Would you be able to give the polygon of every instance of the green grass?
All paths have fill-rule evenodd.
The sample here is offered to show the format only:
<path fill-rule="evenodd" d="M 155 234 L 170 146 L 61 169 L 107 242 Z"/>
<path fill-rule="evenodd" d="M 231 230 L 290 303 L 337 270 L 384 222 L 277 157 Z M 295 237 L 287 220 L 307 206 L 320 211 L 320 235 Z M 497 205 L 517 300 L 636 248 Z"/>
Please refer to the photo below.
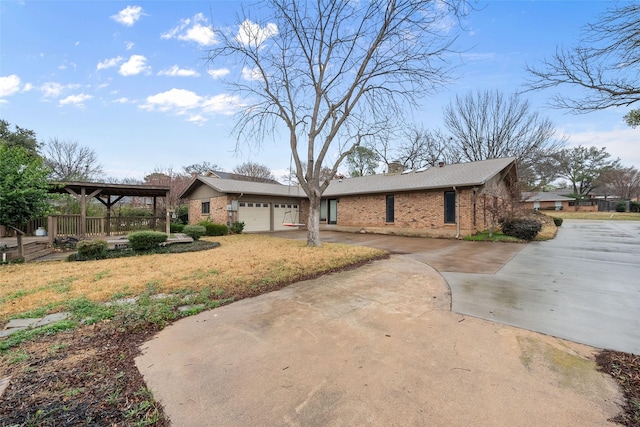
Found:
<path fill-rule="evenodd" d="M 489 237 L 489 231 L 485 230 L 487 231 L 479 232 L 473 235 L 464 237 L 464 240 L 469 241 L 490 241 L 513 242 L 520 242 L 522 241 L 514 237 L 505 235 L 500 232 L 494 232 L 492 238 Z"/>

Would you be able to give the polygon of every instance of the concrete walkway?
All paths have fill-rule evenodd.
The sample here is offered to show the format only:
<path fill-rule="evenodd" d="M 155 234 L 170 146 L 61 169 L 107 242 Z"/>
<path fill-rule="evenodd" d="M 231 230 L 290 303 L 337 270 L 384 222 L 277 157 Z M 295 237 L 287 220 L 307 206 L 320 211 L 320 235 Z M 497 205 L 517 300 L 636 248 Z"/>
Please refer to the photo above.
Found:
<path fill-rule="evenodd" d="M 621 398 L 612 379 L 596 370 L 591 347 L 450 312 L 450 291 L 438 272 L 412 255 L 394 255 L 388 260 L 377 261 L 363 267 L 297 283 L 283 289 L 186 318 L 162 330 L 156 337 L 144 345 L 136 363 L 152 393 L 163 405 L 174 426 L 242 426 L 253 425 L 328 426 L 376 425 L 385 426 L 423 425 L 446 426 L 490 425 L 501 426 L 559 425 L 601 426 L 618 413 Z"/>

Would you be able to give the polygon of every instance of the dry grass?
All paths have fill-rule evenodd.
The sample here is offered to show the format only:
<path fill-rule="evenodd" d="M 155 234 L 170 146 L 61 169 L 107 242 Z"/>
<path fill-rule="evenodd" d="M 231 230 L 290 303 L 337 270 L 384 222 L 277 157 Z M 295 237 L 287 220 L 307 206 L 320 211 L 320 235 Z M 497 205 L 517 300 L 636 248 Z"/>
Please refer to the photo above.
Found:
<path fill-rule="evenodd" d="M 552 216 L 544 215 L 540 215 L 539 219 L 543 220 L 543 227 L 534 240 L 539 241 L 551 240 L 556 236 L 558 229 L 553 220 Z"/>
<path fill-rule="evenodd" d="M 221 247 L 207 251 L 178 254 L 166 254 L 82 262 L 62 262 L 19 264 L 0 267 L 0 321 L 6 320 L 13 315 L 52 305 L 58 305 L 79 297 L 85 297 L 98 303 L 127 295 L 138 295 L 151 286 L 157 292 L 169 292 L 181 290 L 198 291 L 208 287 L 219 296 L 226 298 L 247 295 L 247 289 L 256 290 L 276 284 L 284 284 L 348 266 L 366 260 L 384 256 L 386 252 L 376 249 L 340 244 L 324 244 L 319 248 L 306 247 L 306 242 L 257 235 L 237 235 L 212 238 L 221 243 Z"/>
<path fill-rule="evenodd" d="M 566 219 L 575 219 L 598 220 L 640 220 L 640 213 L 624 212 L 583 212 L 553 211 L 550 215 Z"/>

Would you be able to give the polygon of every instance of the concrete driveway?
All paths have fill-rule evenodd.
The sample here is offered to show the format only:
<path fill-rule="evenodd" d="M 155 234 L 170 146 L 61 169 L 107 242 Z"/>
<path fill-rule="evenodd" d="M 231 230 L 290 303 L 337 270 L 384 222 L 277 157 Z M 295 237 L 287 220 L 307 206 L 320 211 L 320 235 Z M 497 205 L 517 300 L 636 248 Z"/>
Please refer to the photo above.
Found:
<path fill-rule="evenodd" d="M 554 240 L 529 243 L 495 274 L 473 274 L 439 270 L 451 287 L 453 311 L 536 331 L 598 347 L 640 354 L 640 221 L 601 221 L 565 220 Z"/>
<path fill-rule="evenodd" d="M 505 244 L 348 233 L 322 232 L 323 241 L 348 243 L 385 249 L 396 254 L 406 254 L 435 268 L 448 281 L 452 294 L 452 311 L 552 335 L 592 346 L 640 354 L 640 221 L 606 221 L 566 220 L 554 240 L 525 244 Z M 273 234 L 280 237 L 306 238 L 305 233 L 296 231 L 297 234 Z"/>
<path fill-rule="evenodd" d="M 356 269 L 335 273 L 180 320 L 143 345 L 136 363 L 148 386 L 163 405 L 174 426 L 249 425 L 317 426 L 388 425 L 498 426 L 559 425 L 601 426 L 618 413 L 623 402 L 613 379 L 597 371 L 593 361 L 594 349 L 577 343 L 450 311 L 451 298 L 445 277 L 454 293 L 454 309 L 460 309 L 455 301 L 494 303 L 500 310 L 476 303 L 478 314 L 499 321 L 495 314 L 512 310 L 527 311 L 546 306 L 522 297 L 492 298 L 492 283 L 518 296 L 519 284 L 508 282 L 507 277 L 515 279 L 528 262 L 527 250 L 541 248 L 540 263 L 551 255 L 547 243 L 519 245 L 324 232 L 322 239 L 386 248 L 396 255 Z M 539 274 L 536 289 L 542 289 L 540 282 L 554 283 L 554 288 L 531 294 L 564 297 L 548 304 L 571 305 L 570 284 L 561 286 L 546 264 L 532 264 L 530 271 Z M 625 265 L 632 272 L 638 268 L 616 255 L 602 255 L 593 251 L 590 264 Z M 552 248 L 575 246 L 575 240 L 565 240 L 575 226 L 569 221 Z M 559 272 L 575 278 L 581 266 L 565 260 Z M 610 300 L 633 299 L 633 286 Z M 304 231 L 281 234 L 288 238 L 305 238 Z M 614 236 L 625 241 L 632 230 L 620 231 Z M 585 308 L 596 293 L 578 299 Z M 518 266 L 511 276 L 503 276 L 512 263 Z M 603 228 L 604 223 L 585 223 L 587 227 Z M 617 310 L 627 302 L 620 302 L 612 308 Z M 592 290 L 591 281 L 582 288 Z M 605 293 L 612 285 L 601 285 Z"/>

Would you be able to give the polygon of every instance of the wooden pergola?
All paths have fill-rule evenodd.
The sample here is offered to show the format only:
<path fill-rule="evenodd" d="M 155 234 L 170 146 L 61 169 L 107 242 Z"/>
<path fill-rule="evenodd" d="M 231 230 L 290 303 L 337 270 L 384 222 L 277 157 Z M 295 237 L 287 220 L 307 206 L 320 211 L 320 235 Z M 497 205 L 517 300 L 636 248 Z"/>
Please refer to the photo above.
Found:
<path fill-rule="evenodd" d="M 52 182 L 49 188 L 49 193 L 70 194 L 76 198 L 81 204 L 80 230 L 80 235 L 84 237 L 86 234 L 86 209 L 87 201 L 94 198 L 101 202 L 106 208 L 106 235 L 109 236 L 111 231 L 110 228 L 111 210 L 112 206 L 125 197 L 140 197 L 153 198 L 153 217 L 157 218 L 157 199 L 161 197 L 168 199 L 170 190 L 169 186 L 144 185 L 115 184 L 91 182 Z M 170 231 L 170 225 L 168 219 L 166 222 L 166 229 L 167 235 Z"/>

